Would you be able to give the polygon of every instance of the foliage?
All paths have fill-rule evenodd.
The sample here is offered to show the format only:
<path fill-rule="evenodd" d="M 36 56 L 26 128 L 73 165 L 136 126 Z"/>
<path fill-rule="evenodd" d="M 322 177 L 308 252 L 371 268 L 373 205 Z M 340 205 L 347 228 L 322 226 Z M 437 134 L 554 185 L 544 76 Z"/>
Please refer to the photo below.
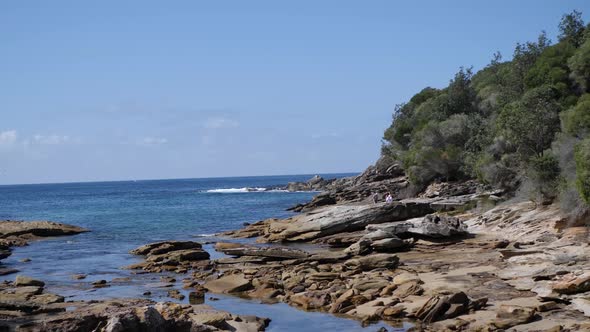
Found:
<path fill-rule="evenodd" d="M 579 85 L 582 91 L 590 91 L 590 32 L 589 32 L 584 43 L 580 47 L 573 55 L 568 61 L 568 66 L 571 71 L 571 76 L 575 82 Z"/>
<path fill-rule="evenodd" d="M 587 204 L 590 204 L 590 138 L 586 138 L 586 139 L 576 145 L 575 150 L 575 158 L 577 178 L 576 179 L 576 186 L 581 197 Z"/>
<path fill-rule="evenodd" d="M 413 184 L 422 187 L 433 181 L 475 178 L 486 184 L 514 191 L 525 183 L 532 184 L 536 194 L 547 200 L 560 196 L 559 189 L 571 196 L 572 190 L 580 194 L 580 199 L 571 201 L 590 203 L 590 137 L 590 92 L 590 63 L 590 27 L 585 27 L 579 12 L 575 11 L 563 16 L 559 26 L 560 35 L 557 43 L 552 43 L 543 31 L 534 42 L 517 43 L 511 60 L 505 61 L 500 53 L 495 53 L 486 67 L 474 73 L 471 68 L 460 68 L 447 86 L 440 89 L 428 87 L 416 94 L 406 103 L 396 106 L 391 125 L 384 133 L 382 153 L 401 162 Z M 569 164 L 562 161 L 565 149 L 570 156 Z M 560 140 L 574 144 L 555 144 Z M 575 153 L 575 168 L 572 161 Z"/>

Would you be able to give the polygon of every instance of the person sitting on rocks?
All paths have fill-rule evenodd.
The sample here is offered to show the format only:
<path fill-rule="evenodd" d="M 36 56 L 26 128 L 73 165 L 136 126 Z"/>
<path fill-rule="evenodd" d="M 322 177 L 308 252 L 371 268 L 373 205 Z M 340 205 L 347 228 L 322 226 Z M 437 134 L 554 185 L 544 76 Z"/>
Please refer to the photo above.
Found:
<path fill-rule="evenodd" d="M 385 200 L 387 204 L 388 203 L 392 203 L 393 202 L 393 198 L 391 194 L 391 193 L 388 192 Z"/>

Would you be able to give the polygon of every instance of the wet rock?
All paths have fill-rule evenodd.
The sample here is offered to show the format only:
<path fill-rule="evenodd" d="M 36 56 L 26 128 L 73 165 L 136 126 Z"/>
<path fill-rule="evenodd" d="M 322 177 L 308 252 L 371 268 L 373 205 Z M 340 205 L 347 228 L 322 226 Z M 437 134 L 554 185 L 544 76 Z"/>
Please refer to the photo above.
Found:
<path fill-rule="evenodd" d="M 13 236 L 18 237 L 22 237 L 32 239 L 32 238 L 71 235 L 88 232 L 89 230 L 76 226 L 53 222 L 47 221 L 0 221 L 0 237 L 5 238 Z"/>
<path fill-rule="evenodd" d="M 172 290 L 168 290 L 167 293 L 168 297 L 180 300 L 182 300 L 186 297 L 184 295 L 180 293 L 181 292 L 175 289 L 170 289 Z"/>
<path fill-rule="evenodd" d="M 130 251 L 131 254 L 144 256 L 159 255 L 174 251 L 190 249 L 200 249 L 203 247 L 199 243 L 191 241 L 162 241 L 164 242 L 159 242 L 147 244 Z"/>
<path fill-rule="evenodd" d="M 100 288 L 109 287 L 109 286 L 106 280 L 99 280 L 92 282 L 92 284 L 93 288 Z"/>
<path fill-rule="evenodd" d="M 132 269 L 141 269 L 152 272 L 173 271 L 180 273 L 184 273 L 190 268 L 200 267 L 205 269 L 209 264 L 209 254 L 201 248 L 201 244 L 191 241 L 165 241 L 144 245 L 129 252 L 133 254 L 146 256 L 145 261 L 126 267 Z"/>
<path fill-rule="evenodd" d="M 24 263 L 29 262 L 31 262 L 31 259 L 29 258 L 22 258 L 24 259 L 20 259 L 19 261 Z"/>
<path fill-rule="evenodd" d="M 197 290 L 189 292 L 189 303 L 194 305 L 197 304 L 203 304 L 205 301 L 205 296 L 206 292 L 203 288 L 203 290 Z"/>
<path fill-rule="evenodd" d="M 27 286 L 37 286 L 42 287 L 46 284 L 43 281 L 37 280 L 27 276 L 21 275 L 17 275 L 15 280 L 14 285 L 18 287 Z"/>
<path fill-rule="evenodd" d="M 81 280 L 86 278 L 88 276 L 85 274 L 74 274 L 76 275 L 72 275 L 72 279 L 77 280 Z"/>

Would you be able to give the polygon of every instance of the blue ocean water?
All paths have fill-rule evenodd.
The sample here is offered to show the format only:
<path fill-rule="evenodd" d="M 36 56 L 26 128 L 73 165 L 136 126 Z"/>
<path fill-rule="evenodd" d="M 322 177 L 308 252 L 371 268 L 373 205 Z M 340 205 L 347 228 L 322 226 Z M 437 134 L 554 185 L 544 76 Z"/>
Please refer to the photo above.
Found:
<path fill-rule="evenodd" d="M 284 218 L 293 214 L 285 208 L 309 200 L 315 192 L 248 191 L 243 188 L 266 188 L 279 186 L 291 181 L 305 181 L 312 175 L 291 176 L 277 176 L 109 182 L 0 186 L 0 220 L 49 220 L 81 226 L 90 229 L 89 233 L 37 241 L 28 246 L 15 249 L 13 255 L 3 262 L 24 274 L 47 281 L 47 289 L 65 296 L 70 300 L 127 297 L 142 297 L 144 292 L 151 291 L 150 298 L 160 301 L 172 301 L 166 295 L 166 289 L 157 288 L 160 276 L 152 274 L 136 274 L 121 268 L 141 260 L 129 254 L 129 250 L 150 242 L 165 240 L 184 240 L 207 241 L 212 234 L 242 227 L 244 222 L 253 222 L 271 217 Z M 265 304 L 229 296 L 218 296 L 219 300 L 210 302 L 211 306 L 234 312 L 269 317 L 272 321 L 269 331 L 302 331 L 325 330 L 356 331 L 362 329 L 358 322 L 320 313 L 307 313 L 283 304 Z M 89 283 L 102 278 L 112 283 L 110 288 L 93 289 Z M 72 280 L 71 275 L 80 273 L 89 275 L 85 280 Z M 349 176 L 353 174 L 326 174 L 325 178 Z M 19 262 L 24 258 L 29 258 L 32 262 Z M 380 325 L 372 325 L 369 329 L 374 330 Z M 213 254 L 210 246 L 205 247 Z M 15 278 L 9 275 L 3 279 Z"/>

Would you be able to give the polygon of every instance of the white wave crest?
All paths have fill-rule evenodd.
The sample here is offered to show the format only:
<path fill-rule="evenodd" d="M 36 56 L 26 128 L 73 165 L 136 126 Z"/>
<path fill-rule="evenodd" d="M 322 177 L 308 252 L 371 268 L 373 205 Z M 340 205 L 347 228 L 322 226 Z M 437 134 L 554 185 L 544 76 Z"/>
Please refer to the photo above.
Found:
<path fill-rule="evenodd" d="M 253 187 L 255 188 L 246 187 L 242 187 L 244 188 L 228 188 L 214 189 L 206 190 L 207 193 L 239 193 L 258 192 L 262 192 L 267 191 L 267 188 L 259 188 Z"/>

